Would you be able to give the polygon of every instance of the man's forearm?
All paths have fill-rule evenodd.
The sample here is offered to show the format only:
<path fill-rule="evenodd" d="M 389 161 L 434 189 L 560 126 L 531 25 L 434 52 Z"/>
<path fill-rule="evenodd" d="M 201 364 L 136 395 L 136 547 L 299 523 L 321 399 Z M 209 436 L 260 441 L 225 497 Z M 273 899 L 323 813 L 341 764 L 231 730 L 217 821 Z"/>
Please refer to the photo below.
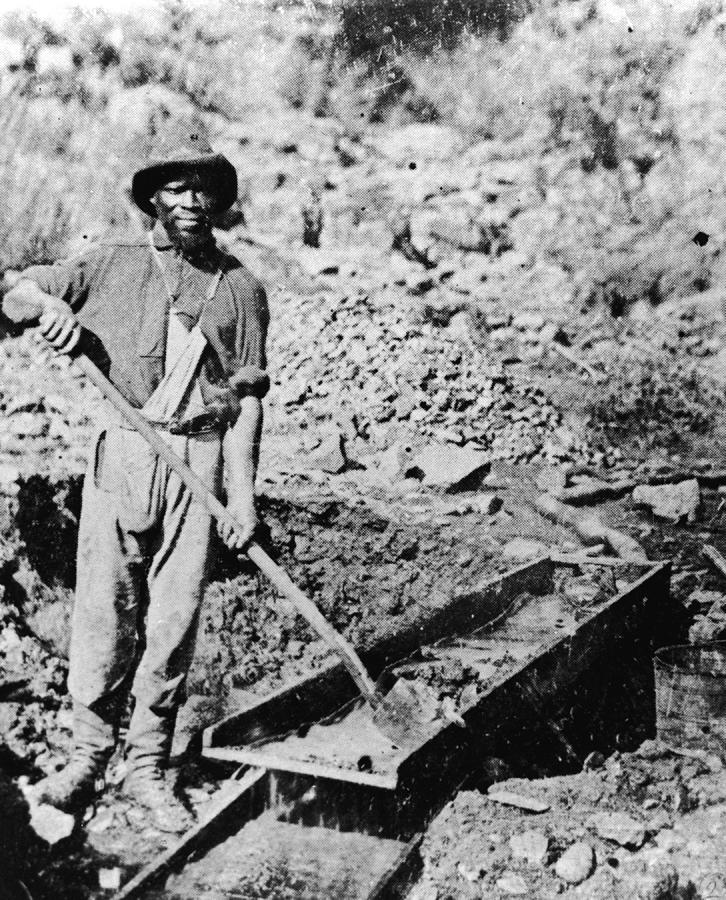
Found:
<path fill-rule="evenodd" d="M 243 397 L 241 401 L 241 411 L 236 423 L 230 428 L 225 436 L 223 449 L 229 499 L 245 500 L 253 498 L 258 463 L 263 415 L 261 401 L 255 397 Z"/>

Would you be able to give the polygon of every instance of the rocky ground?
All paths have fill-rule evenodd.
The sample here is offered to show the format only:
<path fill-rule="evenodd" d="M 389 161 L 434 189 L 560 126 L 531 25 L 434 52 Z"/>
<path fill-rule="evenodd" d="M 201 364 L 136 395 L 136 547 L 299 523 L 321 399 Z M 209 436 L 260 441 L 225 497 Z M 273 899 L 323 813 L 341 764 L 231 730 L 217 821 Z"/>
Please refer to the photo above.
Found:
<path fill-rule="evenodd" d="M 679 381 L 665 377 L 681 333 L 699 337 L 687 346 L 699 349 L 721 325 L 712 304 L 684 305 L 667 316 L 616 323 L 595 313 L 579 342 L 562 344 L 576 361 L 587 358 L 591 373 L 551 349 L 546 315 L 528 313 L 478 321 L 466 310 L 442 317 L 424 310 L 401 284 L 397 302 L 338 294 L 340 273 L 306 273 L 294 273 L 295 295 L 282 283 L 272 294 L 271 360 L 275 383 L 269 404 L 260 488 L 265 542 L 338 627 L 362 647 L 410 615 L 438 607 L 454 591 L 547 550 L 610 552 L 607 528 L 626 536 L 653 559 L 674 558 L 674 592 L 681 603 L 680 636 L 716 640 L 726 634 L 725 594 L 721 577 L 701 554 L 704 543 L 723 548 L 722 465 L 709 383 L 694 375 L 705 360 L 678 353 Z M 61 765 L 69 749 L 70 723 L 64 664 L 81 475 L 96 397 L 63 361 L 44 359 L 28 336 L 3 342 L 3 433 L 0 442 L 4 589 L 0 648 L 10 692 L 0 710 L 8 772 L 32 781 Z M 547 895 L 564 889 L 580 896 L 708 896 L 700 887 L 711 871 L 722 809 L 718 773 L 700 774 L 702 795 L 712 793 L 713 807 L 635 806 L 628 789 L 609 793 L 608 808 L 635 817 L 647 834 L 638 852 L 609 843 L 590 828 L 592 782 L 612 770 L 613 761 L 598 774 L 563 776 L 556 783 L 573 798 L 565 826 L 555 814 L 543 826 L 516 817 L 503 834 L 502 811 L 481 792 L 463 792 L 437 819 L 424 843 L 423 897 Z M 323 662 L 328 652 L 272 593 L 219 547 L 217 567 L 206 601 L 199 646 L 177 742 L 180 751 L 200 724 L 215 720 L 249 697 Z M 134 821 L 134 812 L 113 789 L 80 836 L 52 848 L 38 839 L 39 897 L 62 886 L 67 896 L 100 896 L 164 841 Z M 561 859 L 572 844 L 589 844 L 592 871 L 579 887 L 563 876 Z M 202 804 L 216 782 L 188 766 L 182 773 L 192 802 Z M 524 842 L 548 843 L 539 862 L 521 861 L 509 839 L 534 829 Z M 542 495 L 563 502 L 571 517 L 553 522 L 537 504 Z M 314 353 L 303 353 L 291 334 L 308 333 Z M 546 781 L 515 786 L 524 793 L 551 790 Z M 243 243 L 238 249 L 254 266 L 259 249 Z M 671 818 L 657 832 L 648 830 L 663 808 Z M 120 757 L 109 772 L 112 783 L 124 775 Z M 320 250 L 299 256 L 318 261 Z"/>
<path fill-rule="evenodd" d="M 585 489 L 585 507 L 566 504 L 580 519 L 592 515 L 636 541 L 651 558 L 674 558 L 674 593 L 682 604 L 682 639 L 721 638 L 726 630 L 724 583 L 700 553 L 705 542 L 721 546 L 723 506 L 717 460 L 652 457 L 649 461 L 621 458 L 596 470 L 588 453 L 516 463 L 502 461 L 427 437 L 411 448 L 402 441 L 356 458 L 343 439 L 303 450 L 309 431 L 278 426 L 273 405 L 261 482 L 264 540 L 337 625 L 361 647 L 409 617 L 434 609 L 455 591 L 542 552 L 588 550 L 571 523 L 554 524 L 536 509 L 539 496 L 568 497 L 567 491 Z M 647 748 L 585 774 L 506 785 L 507 789 L 547 799 L 553 807 L 544 824 L 496 805 L 485 792 L 465 791 L 435 821 L 424 843 L 425 875 L 413 896 L 440 897 L 513 895 L 548 896 L 570 884 L 559 861 L 572 844 L 589 844 L 592 872 L 572 896 L 617 896 L 642 887 L 642 896 L 700 896 L 687 886 L 709 875 L 723 809 L 715 760 L 659 755 Z M 3 450 L 3 614 L 0 647 L 9 693 L 0 706 L 5 753 L 16 784 L 22 776 L 31 781 L 62 764 L 68 751 L 70 718 L 64 679 L 73 546 L 79 506 L 79 468 L 88 432 L 89 389 L 61 362 L 53 361 L 53 404 L 42 394 L 48 369 L 26 338 L 5 342 L 4 350 L 14 382 L 3 400 L 7 425 Z M 221 550 L 207 597 L 200 641 L 190 683 L 192 695 L 176 740 L 181 751 L 195 729 L 233 709 L 239 702 L 322 663 L 328 652 L 272 593 Z M 87 823 L 86 835 L 52 849 L 38 841 L 47 886 L 63 885 L 69 896 L 104 895 L 99 881 L 127 873 L 164 840 L 134 822 L 134 813 L 113 786 L 124 774 L 120 757 L 110 770 L 111 792 Z M 604 808 L 637 818 L 646 834 L 636 853 L 592 832 L 590 814 Z M 216 782 L 188 765 L 181 771 L 192 803 L 203 804 Z M 649 507 L 620 487 L 627 480 L 657 483 Z M 535 862 L 521 858 L 509 839 L 530 830 L 524 842 L 546 847 Z M 652 780 L 664 796 L 635 791 L 635 768 L 655 771 Z M 686 474 L 699 476 L 705 488 L 673 490 Z M 683 783 L 690 799 L 674 802 L 672 790 Z M 594 553 L 607 549 L 596 537 L 585 542 Z M 516 433 L 517 419 L 503 425 Z M 560 811 L 568 802 L 566 826 Z M 615 777 L 621 766 L 629 777 Z M 454 455 L 441 465 L 448 448 Z"/>
<path fill-rule="evenodd" d="M 707 543 L 723 551 L 726 471 L 723 447 L 723 207 L 712 190 L 722 166 L 723 11 L 717 4 L 691 3 L 664 19 L 654 5 L 595 3 L 509 11 L 496 39 L 489 32 L 425 58 L 393 52 L 387 41 L 401 23 L 368 23 L 383 43 L 376 63 L 355 54 L 355 22 L 320 20 L 282 5 L 252 22 L 244 11 L 203 21 L 179 8 L 144 20 L 79 19 L 65 28 L 16 18 L 3 29 L 2 122 L 7 148 L 0 188 L 8 214 L 1 233 L 3 271 L 77 250 L 111 228 L 137 226 L 117 188 L 137 151 L 163 121 L 202 121 L 242 173 L 240 202 L 221 225 L 218 238 L 267 284 L 271 310 L 269 397 L 260 484 L 263 540 L 343 632 L 363 648 L 401 622 L 439 607 L 452 592 L 548 550 L 633 553 L 674 560 L 673 591 L 680 609 L 673 629 L 683 641 L 726 638 L 725 579 L 702 554 Z M 34 896 L 102 896 L 158 843 L 117 793 L 123 761 L 113 760 L 109 798 L 92 812 L 85 832 L 53 847 L 33 833 L 19 785 L 63 764 L 71 735 L 64 660 L 82 471 L 97 397 L 66 363 L 41 357 L 30 337 L 12 335 L 5 326 L 0 347 L 0 667 L 0 792 L 20 823 L 12 865 L 35 873 Z M 537 815 L 499 804 L 485 790 L 465 790 L 444 810 L 425 837 L 419 900 L 463 896 L 718 897 L 725 804 L 722 772 L 713 757 L 675 755 L 648 745 L 589 762 L 582 773 L 504 785 L 550 807 Z M 176 749 L 182 752 L 196 728 L 326 659 L 327 651 L 277 598 L 219 545 Z M 182 771 L 191 803 L 201 805 L 215 784 L 209 774 L 188 766 Z M 39 203 L 43 190 L 58 204 Z"/>
<path fill-rule="evenodd" d="M 511 779 L 493 784 L 485 791 L 462 791 L 431 825 L 422 845 L 423 878 L 410 895 L 410 900 L 525 896 L 543 898 L 559 896 L 597 900 L 636 897 L 642 900 L 720 897 L 724 890 L 722 852 L 723 836 L 726 825 L 726 781 L 721 758 L 705 753 L 671 752 L 648 740 L 637 751 L 608 757 L 593 752 L 580 774 L 535 780 Z"/>
<path fill-rule="evenodd" d="M 288 318 L 273 325 L 270 352 L 276 384 L 270 399 L 260 481 L 263 540 L 337 625 L 360 646 L 487 576 L 548 550 L 610 552 L 605 527 L 626 536 L 653 559 L 674 558 L 674 591 L 681 604 L 680 636 L 716 640 L 726 633 L 725 594 L 721 577 L 702 556 L 703 544 L 722 544 L 721 457 L 713 449 L 707 390 L 698 382 L 676 389 L 653 367 L 631 406 L 600 405 L 614 421 L 596 417 L 588 427 L 566 398 L 611 397 L 623 384 L 623 376 L 594 361 L 593 373 L 572 371 L 572 362 L 548 351 L 523 362 L 531 348 L 542 347 L 542 319 L 512 317 L 511 324 L 474 330 L 468 313 L 458 312 L 445 323 L 422 320 L 420 306 L 334 301 L 327 275 L 297 276 L 296 282 L 310 290 L 286 299 Z M 47 360 L 28 336 L 4 341 L 1 458 L 4 598 L 0 651 L 11 693 L 0 706 L 5 753 L 14 779 L 34 780 L 61 765 L 69 749 L 70 715 L 64 683 L 68 620 L 82 467 L 97 397 L 63 360 Z M 705 810 L 665 806 L 671 818 L 657 834 L 676 838 L 694 827 L 703 840 L 660 845 L 653 832 L 639 850 L 613 849 L 591 834 L 583 775 L 559 781 L 585 809 L 580 818 L 538 829 L 549 839 L 540 863 L 522 862 L 508 844 L 522 823 L 501 836 L 501 810 L 479 792 L 464 792 L 436 820 L 424 844 L 425 873 L 420 896 L 548 895 L 570 884 L 556 869 L 569 845 L 590 842 L 593 873 L 574 891 L 587 898 L 654 883 L 652 896 L 699 896 L 687 886 L 710 873 L 709 849 L 717 839 L 718 779 L 712 772 L 714 807 Z M 180 752 L 200 725 L 215 720 L 248 698 L 325 661 L 328 652 L 252 572 L 244 570 L 219 546 L 190 683 L 191 698 L 182 716 L 176 748 Z M 45 888 L 81 897 L 105 894 L 103 885 L 127 874 L 164 840 L 134 821 L 134 812 L 113 787 L 107 800 L 93 814 L 85 834 L 53 849 L 37 841 Z M 626 349 L 647 327 L 629 319 L 624 337 L 606 320 L 589 330 Z M 216 783 L 188 766 L 182 772 L 193 803 L 202 804 Z M 552 522 L 537 505 L 542 495 L 563 502 L 573 518 Z M 695 314 L 681 309 L 678 327 L 702 335 L 705 314 L 700 306 Z M 609 808 L 633 816 L 632 796 L 625 789 L 612 795 Z M 316 354 L 304 354 L 290 337 L 296 329 L 310 334 Z M 469 840 L 477 849 L 479 870 L 467 867 Z M 110 771 L 111 783 L 121 780 L 124 763 L 117 757 Z M 508 328 L 507 343 L 492 347 L 489 339 Z M 650 415 L 648 432 L 639 431 L 637 415 Z M 602 527 L 578 528 L 595 514 Z"/>

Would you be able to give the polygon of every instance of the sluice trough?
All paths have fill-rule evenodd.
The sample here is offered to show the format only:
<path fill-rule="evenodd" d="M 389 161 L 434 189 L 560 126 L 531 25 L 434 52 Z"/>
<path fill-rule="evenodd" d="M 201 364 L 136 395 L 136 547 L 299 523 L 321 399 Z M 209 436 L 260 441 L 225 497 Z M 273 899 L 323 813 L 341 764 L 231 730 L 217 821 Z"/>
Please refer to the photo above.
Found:
<path fill-rule="evenodd" d="M 668 640 L 669 566 L 664 563 L 626 563 L 617 560 L 551 556 L 487 580 L 466 596 L 454 597 L 442 613 L 383 639 L 362 658 L 384 689 L 402 677 L 424 686 L 437 701 L 418 743 L 404 750 L 392 746 L 376 729 L 342 666 L 335 662 L 209 727 L 204 734 L 203 757 L 244 773 L 236 791 L 157 871 L 157 877 L 179 868 L 186 853 L 206 853 L 169 878 L 162 892 L 152 894 L 153 866 L 118 894 L 123 900 L 136 896 L 273 898 L 277 900 L 328 897 L 355 900 L 402 896 L 417 867 L 417 846 L 424 827 L 461 785 L 486 769 L 488 759 L 520 760 L 532 735 L 547 735 L 563 768 L 575 768 L 587 754 L 630 717 L 648 735 L 655 727 L 652 652 Z"/>

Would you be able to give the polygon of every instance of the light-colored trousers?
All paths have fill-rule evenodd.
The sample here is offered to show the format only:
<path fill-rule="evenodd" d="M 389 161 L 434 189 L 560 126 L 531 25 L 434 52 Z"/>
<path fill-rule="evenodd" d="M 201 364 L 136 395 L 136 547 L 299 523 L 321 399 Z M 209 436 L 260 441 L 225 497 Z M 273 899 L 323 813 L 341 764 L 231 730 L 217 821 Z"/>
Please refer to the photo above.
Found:
<path fill-rule="evenodd" d="M 111 696 L 123 683 L 130 681 L 136 664 L 131 691 L 138 702 L 160 715 L 172 714 L 184 698 L 185 681 L 194 646 L 208 564 L 212 521 L 206 509 L 193 499 L 176 474 L 158 458 L 138 434 L 117 424 L 108 424 L 97 437 L 84 484 L 77 559 L 77 580 L 70 649 L 69 691 L 76 702 L 90 707 Z M 189 437 L 164 435 L 169 444 L 217 496 L 220 490 L 222 469 L 222 441 L 218 431 Z"/>

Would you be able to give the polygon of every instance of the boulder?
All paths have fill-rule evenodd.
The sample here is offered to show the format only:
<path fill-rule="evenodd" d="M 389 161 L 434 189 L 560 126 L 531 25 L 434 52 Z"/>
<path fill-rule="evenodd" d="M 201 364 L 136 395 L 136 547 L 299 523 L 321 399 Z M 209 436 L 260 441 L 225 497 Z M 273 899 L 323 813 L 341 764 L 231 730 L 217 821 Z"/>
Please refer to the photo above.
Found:
<path fill-rule="evenodd" d="M 463 490 L 473 486 L 479 477 L 483 478 L 489 467 L 489 463 L 481 451 L 468 446 L 460 447 L 450 444 L 430 444 L 413 457 L 406 476 L 419 478 L 425 486 L 448 491 Z"/>
<path fill-rule="evenodd" d="M 496 882 L 496 886 L 502 893 L 513 896 L 525 896 L 529 895 L 529 886 L 523 877 L 517 873 L 505 872 Z"/>
<path fill-rule="evenodd" d="M 502 508 L 503 504 L 502 498 L 495 493 L 491 492 L 484 492 L 476 495 L 467 500 L 463 501 L 457 508 L 459 513 L 473 513 L 483 515 L 492 515 L 498 512 Z"/>
<path fill-rule="evenodd" d="M 704 610 L 713 611 L 715 604 L 726 605 L 726 596 L 719 591 L 701 589 L 697 589 L 690 592 L 684 604 L 690 610 Z M 687 575 L 692 573 L 683 573 Z"/>
<path fill-rule="evenodd" d="M 546 321 L 543 315 L 535 311 L 523 311 L 514 316 L 512 323 L 513 327 L 521 331 L 540 331 L 544 328 Z"/>
<path fill-rule="evenodd" d="M 700 503 L 700 489 L 697 479 L 688 479 L 679 483 L 654 486 L 640 485 L 634 489 L 632 497 L 635 503 L 649 507 L 656 516 L 676 522 L 685 518 L 690 522 L 695 521 Z"/>
<path fill-rule="evenodd" d="M 529 830 L 522 833 L 513 835 L 509 842 L 513 857 L 518 859 L 522 859 L 532 865 L 542 865 L 546 860 L 549 847 L 549 839 L 542 831 L 534 830 Z"/>
<path fill-rule="evenodd" d="M 27 412 L 20 412 L 9 417 L 5 426 L 9 434 L 19 438 L 30 438 L 43 437 L 48 433 L 49 427 L 49 420 L 47 416 L 42 414 Z"/>
<path fill-rule="evenodd" d="M 419 401 L 414 392 L 403 390 L 394 403 L 395 417 L 400 420 L 407 419 L 419 404 Z"/>
<path fill-rule="evenodd" d="M 308 467 L 332 474 L 339 474 L 345 470 L 348 463 L 345 451 L 344 439 L 341 433 L 335 433 L 325 438 L 317 449 L 309 458 Z"/>
<path fill-rule="evenodd" d="M 69 74 L 73 72 L 75 67 L 72 48 L 67 45 L 43 45 L 38 51 L 35 62 L 35 70 L 38 75 L 43 76 L 54 74 Z"/>
<path fill-rule="evenodd" d="M 513 807 L 534 813 L 542 813 L 547 811 L 551 808 L 549 804 L 536 798 L 523 795 L 502 788 L 500 784 L 492 784 L 487 791 L 487 797 L 494 802 L 504 805 Z"/>
<path fill-rule="evenodd" d="M 506 544 L 502 549 L 502 557 L 514 561 L 525 561 L 546 555 L 549 551 L 548 546 L 539 541 L 532 539 L 517 537 Z"/>
<path fill-rule="evenodd" d="M 556 863 L 555 872 L 558 877 L 570 884 L 578 884 L 586 880 L 593 873 L 595 866 L 595 857 L 593 849 L 588 843 L 580 841 L 570 846 Z"/>
<path fill-rule="evenodd" d="M 109 890 L 117 891 L 121 886 L 121 870 L 117 867 L 111 868 L 99 868 L 98 875 L 99 887 L 104 890 L 111 891 Z"/>
<path fill-rule="evenodd" d="M 25 63 L 28 55 L 25 43 L 21 40 L 14 39 L 2 34 L 0 37 L 0 52 L 4 67 L 11 70 L 21 68 Z"/>
<path fill-rule="evenodd" d="M 30 825 L 34 832 L 43 840 L 52 846 L 69 837 L 73 833 L 75 826 L 75 821 L 74 817 L 48 804 L 36 803 L 30 797 Z"/>
<path fill-rule="evenodd" d="M 19 489 L 19 482 L 21 475 L 19 468 L 9 463 L 4 462 L 0 462 L 0 494 L 8 496 L 17 496 Z"/>
<path fill-rule="evenodd" d="M 409 900 L 439 900 L 439 892 L 436 884 L 431 881 L 425 879 L 414 886 L 409 896 Z"/>
<path fill-rule="evenodd" d="M 603 839 L 617 844 L 631 850 L 638 850 L 645 842 L 646 834 L 644 825 L 623 812 L 612 812 L 610 813 L 600 813 L 593 816 L 589 823 L 590 827 Z"/>

